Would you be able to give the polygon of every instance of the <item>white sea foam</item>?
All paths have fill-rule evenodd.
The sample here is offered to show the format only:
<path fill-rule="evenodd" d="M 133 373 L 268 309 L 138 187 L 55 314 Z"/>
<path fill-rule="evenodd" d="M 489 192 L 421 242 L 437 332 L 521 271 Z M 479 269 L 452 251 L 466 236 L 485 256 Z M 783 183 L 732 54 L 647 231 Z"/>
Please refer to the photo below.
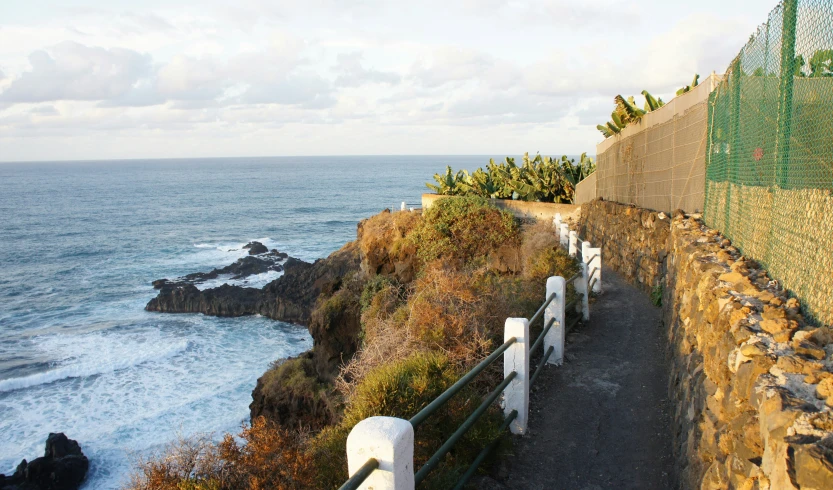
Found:
<path fill-rule="evenodd" d="M 139 365 L 146 362 L 164 360 L 188 349 L 188 341 L 180 340 L 169 343 L 155 345 L 151 350 L 136 350 L 134 346 L 124 346 L 120 348 L 101 351 L 101 346 L 95 347 L 80 358 L 75 358 L 60 362 L 58 366 L 47 371 L 22 377 L 0 380 L 0 392 L 6 392 L 54 382 L 66 379 L 88 377 L 116 371 Z M 95 341 L 89 343 L 95 346 Z"/>

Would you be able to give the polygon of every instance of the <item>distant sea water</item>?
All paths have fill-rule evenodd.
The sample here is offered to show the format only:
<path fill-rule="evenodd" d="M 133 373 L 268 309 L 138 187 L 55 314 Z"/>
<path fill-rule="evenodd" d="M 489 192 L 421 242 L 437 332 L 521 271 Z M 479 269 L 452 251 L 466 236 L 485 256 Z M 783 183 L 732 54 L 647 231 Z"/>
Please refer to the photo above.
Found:
<path fill-rule="evenodd" d="M 79 442 L 92 464 L 84 489 L 111 489 L 125 483 L 134 460 L 158 451 L 175 438 L 200 433 L 237 432 L 242 422 L 247 421 L 251 390 L 271 361 L 309 350 L 312 342 L 305 328 L 258 317 L 217 318 L 194 314 L 176 315 L 144 312 L 143 307 L 155 294 L 150 281 L 228 265 L 246 253 L 241 247 L 253 239 L 307 261 L 327 256 L 355 237 L 357 222 L 388 207 L 399 209 L 399 202 L 418 203 L 426 181 L 449 165 L 472 170 L 489 162 L 485 156 L 355 156 L 31 163 L 0 163 L 0 473 L 10 474 L 21 460 L 41 456 L 48 432 L 63 432 Z M 278 277 L 274 272 L 248 278 L 247 285 L 259 287 Z"/>

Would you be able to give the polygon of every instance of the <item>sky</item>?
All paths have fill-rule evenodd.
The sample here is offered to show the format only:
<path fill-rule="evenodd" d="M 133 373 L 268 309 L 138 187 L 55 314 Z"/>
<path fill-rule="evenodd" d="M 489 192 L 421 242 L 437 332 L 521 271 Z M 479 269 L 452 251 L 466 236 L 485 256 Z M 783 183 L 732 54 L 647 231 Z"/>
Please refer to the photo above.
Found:
<path fill-rule="evenodd" d="M 615 94 L 638 95 L 644 89 L 667 100 L 696 74 L 721 73 L 776 4 L 776 0 L 700 0 L 695 2 L 588 0 L 505 1 L 501 0 L 291 0 L 185 1 L 0 0 L 0 161 L 313 155 L 474 154 L 593 154 L 602 137 L 594 126 L 609 119 Z"/>

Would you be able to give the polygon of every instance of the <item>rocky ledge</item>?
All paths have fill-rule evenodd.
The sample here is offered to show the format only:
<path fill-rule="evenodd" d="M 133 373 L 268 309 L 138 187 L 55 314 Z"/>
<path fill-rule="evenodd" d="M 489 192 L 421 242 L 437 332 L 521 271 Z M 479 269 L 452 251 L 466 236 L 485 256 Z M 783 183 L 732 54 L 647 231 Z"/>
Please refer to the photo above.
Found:
<path fill-rule="evenodd" d="M 7 490 L 77 490 L 85 478 L 89 465 L 88 459 L 83 453 L 78 443 L 74 440 L 69 439 L 62 433 L 50 433 L 47 439 L 44 456 L 28 462 L 24 459 L 11 476 L 0 474 L 0 489 Z"/>

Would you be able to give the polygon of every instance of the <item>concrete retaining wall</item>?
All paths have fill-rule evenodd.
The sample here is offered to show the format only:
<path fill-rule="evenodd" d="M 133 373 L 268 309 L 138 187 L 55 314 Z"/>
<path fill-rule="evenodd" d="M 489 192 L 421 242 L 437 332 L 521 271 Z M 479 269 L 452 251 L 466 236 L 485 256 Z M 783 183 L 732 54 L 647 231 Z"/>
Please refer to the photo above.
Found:
<path fill-rule="evenodd" d="M 532 218 L 545 221 L 551 221 L 558 212 L 564 217 L 576 215 L 580 208 L 578 205 L 520 201 L 497 199 L 489 199 L 493 204 L 499 208 L 508 210 L 518 217 L 525 218 Z M 448 197 L 443 195 L 433 194 L 422 194 L 422 209 L 428 209 L 436 200 Z"/>

